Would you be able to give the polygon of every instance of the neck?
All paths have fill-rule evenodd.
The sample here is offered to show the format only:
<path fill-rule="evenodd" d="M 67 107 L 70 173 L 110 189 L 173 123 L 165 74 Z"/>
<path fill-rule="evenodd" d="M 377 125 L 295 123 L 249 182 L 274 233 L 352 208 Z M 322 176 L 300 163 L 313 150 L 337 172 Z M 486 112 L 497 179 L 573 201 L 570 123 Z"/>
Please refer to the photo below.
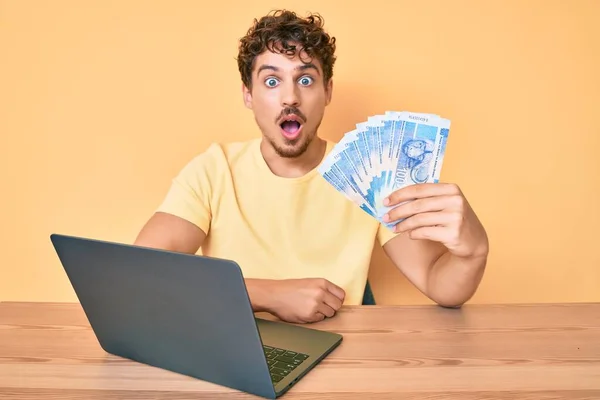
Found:
<path fill-rule="evenodd" d="M 313 139 L 304 153 L 298 157 L 292 158 L 281 157 L 263 137 L 260 146 L 260 150 L 265 161 L 272 172 L 279 177 L 288 178 L 297 178 L 303 176 L 318 166 L 323 159 L 326 149 L 326 141 L 317 136 Z"/>

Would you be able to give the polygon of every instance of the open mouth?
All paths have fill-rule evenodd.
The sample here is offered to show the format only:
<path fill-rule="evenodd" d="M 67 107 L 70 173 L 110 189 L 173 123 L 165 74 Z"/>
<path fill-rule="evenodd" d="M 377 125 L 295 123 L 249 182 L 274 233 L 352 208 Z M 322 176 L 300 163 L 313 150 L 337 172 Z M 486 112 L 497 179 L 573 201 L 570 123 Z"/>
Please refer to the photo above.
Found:
<path fill-rule="evenodd" d="M 300 121 L 297 118 L 293 117 L 291 118 L 287 118 L 283 120 L 280 124 L 281 129 L 283 134 L 287 139 L 291 140 L 296 139 L 299 135 L 301 131 L 302 125 Z"/>

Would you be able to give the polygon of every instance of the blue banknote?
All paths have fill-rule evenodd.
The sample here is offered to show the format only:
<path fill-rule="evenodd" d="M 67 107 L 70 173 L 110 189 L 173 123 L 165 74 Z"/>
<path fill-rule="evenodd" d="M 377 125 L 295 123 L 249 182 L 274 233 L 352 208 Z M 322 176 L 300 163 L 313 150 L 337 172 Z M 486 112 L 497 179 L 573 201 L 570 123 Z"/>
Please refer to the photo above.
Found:
<path fill-rule="evenodd" d="M 450 126 L 450 121 L 437 115 L 404 111 L 387 111 L 383 114 L 371 116 L 365 121 L 356 124 L 356 128 L 345 134 L 318 168 L 320 175 L 337 190 L 363 210 L 381 223 L 391 228 L 399 221 L 383 222 L 383 216 L 391 209 L 383 205 L 383 201 L 390 193 L 408 185 L 439 182 Z"/>

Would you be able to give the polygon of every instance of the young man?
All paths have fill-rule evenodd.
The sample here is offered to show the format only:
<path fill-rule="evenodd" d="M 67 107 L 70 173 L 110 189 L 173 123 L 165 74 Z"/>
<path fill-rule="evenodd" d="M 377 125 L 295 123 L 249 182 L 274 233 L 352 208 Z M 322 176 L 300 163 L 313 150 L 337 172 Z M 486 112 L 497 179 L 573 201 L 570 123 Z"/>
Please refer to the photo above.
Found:
<path fill-rule="evenodd" d="M 334 144 L 317 136 L 326 107 L 332 99 L 335 40 L 324 31 L 320 17 L 315 14 L 303 19 L 288 11 L 279 11 L 259 19 L 240 42 L 238 64 L 242 80 L 243 102 L 253 112 L 263 137 L 245 142 L 214 144 L 189 162 L 174 179 L 165 199 L 140 232 L 134 244 L 195 254 L 201 247 L 204 255 L 235 260 L 242 267 L 254 311 L 268 311 L 284 321 L 302 323 L 318 321 L 333 316 L 342 304 L 361 304 L 374 243 L 377 239 L 385 252 L 405 276 L 423 293 L 442 306 L 455 307 L 461 305 L 473 295 L 483 274 L 488 252 L 488 240 L 484 229 L 458 187 L 452 184 L 423 184 L 404 188 L 389 195 L 389 206 L 415 199 L 393 209 L 388 217 L 392 221 L 408 217 L 391 232 L 339 193 L 317 173 L 317 168 Z"/>

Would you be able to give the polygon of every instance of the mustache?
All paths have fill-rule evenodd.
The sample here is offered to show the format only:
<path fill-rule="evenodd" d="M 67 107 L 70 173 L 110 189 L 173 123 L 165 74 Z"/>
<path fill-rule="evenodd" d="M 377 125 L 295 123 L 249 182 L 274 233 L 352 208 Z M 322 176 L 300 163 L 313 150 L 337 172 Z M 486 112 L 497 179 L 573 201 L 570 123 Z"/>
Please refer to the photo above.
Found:
<path fill-rule="evenodd" d="M 276 122 L 278 122 L 283 118 L 288 115 L 292 114 L 296 115 L 301 118 L 304 122 L 306 122 L 306 118 L 304 115 L 298 108 L 294 107 L 286 107 L 281 111 L 280 115 L 276 118 Z"/>

